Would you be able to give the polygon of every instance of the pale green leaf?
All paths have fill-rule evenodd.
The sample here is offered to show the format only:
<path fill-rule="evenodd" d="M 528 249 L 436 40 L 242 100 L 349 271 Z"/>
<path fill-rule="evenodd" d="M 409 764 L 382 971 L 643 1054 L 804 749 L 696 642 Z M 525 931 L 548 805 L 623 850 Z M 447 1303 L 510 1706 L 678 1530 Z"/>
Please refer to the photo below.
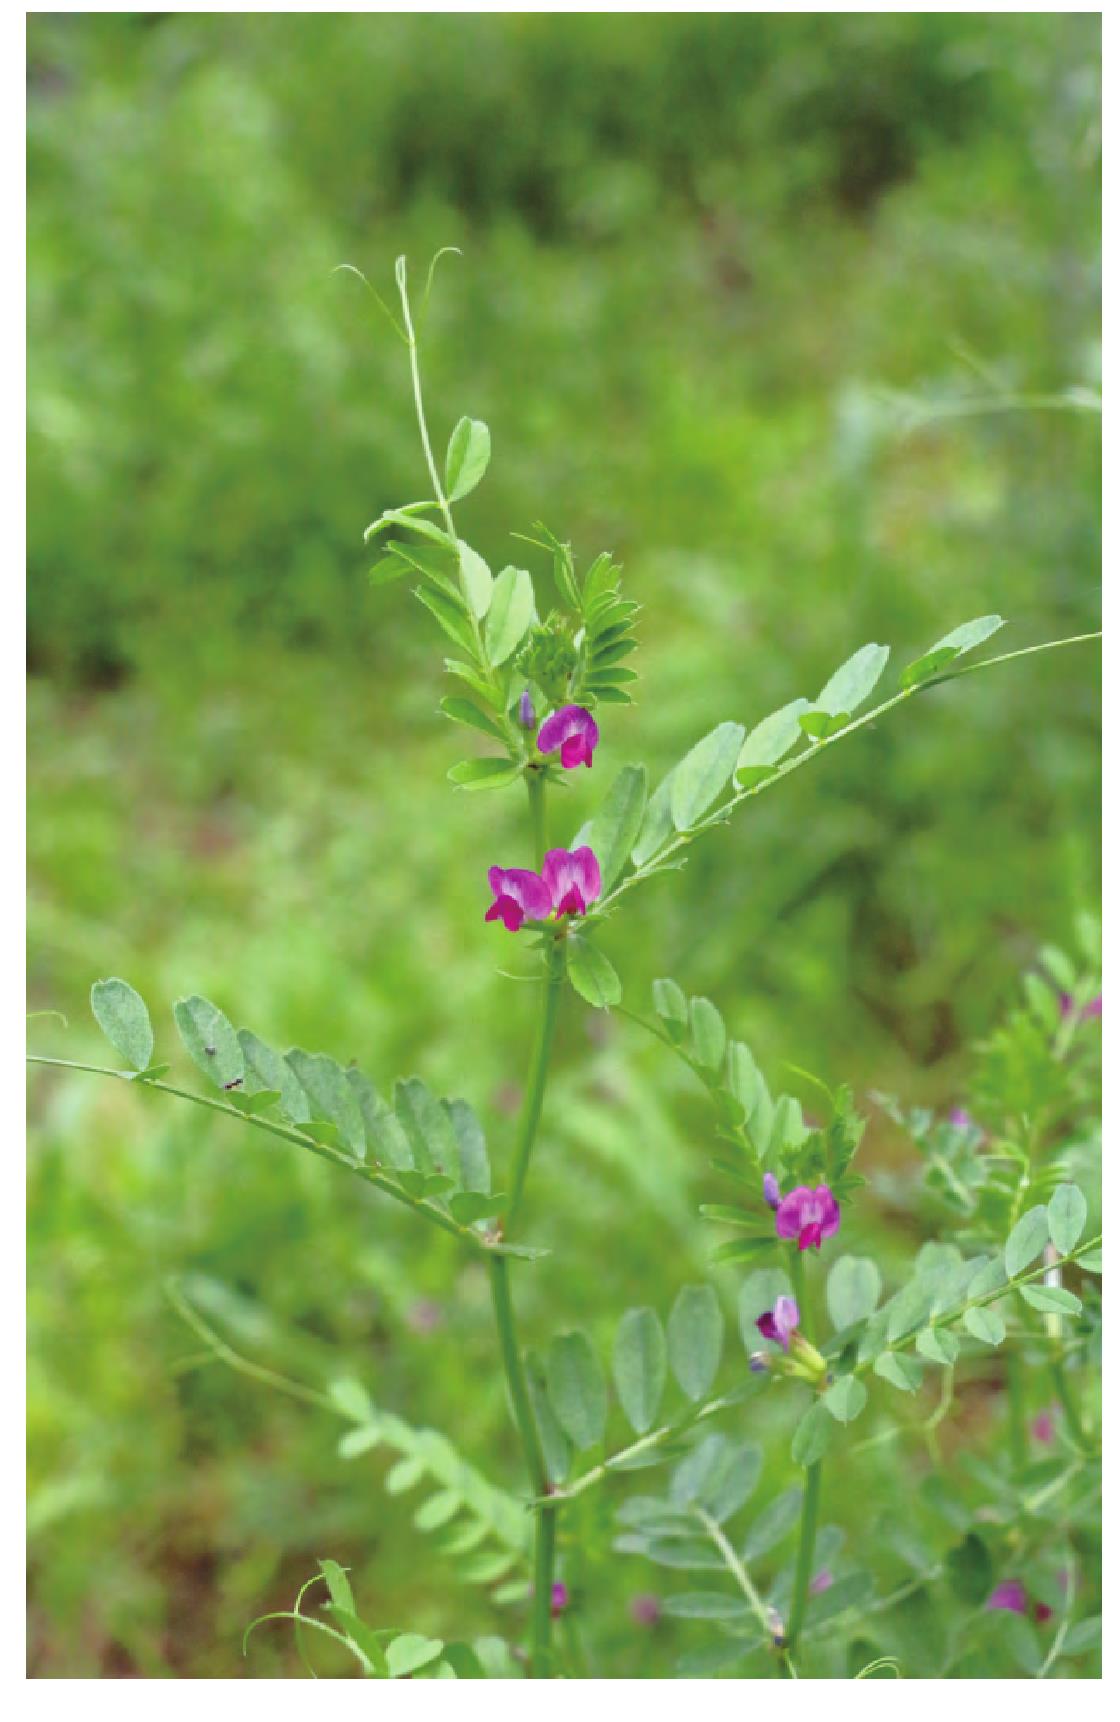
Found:
<path fill-rule="evenodd" d="M 618 1003 L 622 996 L 622 986 L 617 974 L 609 960 L 596 944 L 581 935 L 572 934 L 566 941 L 567 967 L 569 979 L 577 992 L 594 1008 L 605 1008 Z"/>
<path fill-rule="evenodd" d="M 802 735 L 799 720 L 801 714 L 809 709 L 809 702 L 801 696 L 766 717 L 745 736 L 735 770 L 740 773 L 748 768 L 775 765 L 786 755 Z"/>
<path fill-rule="evenodd" d="M 1056 1188 L 1048 1205 L 1047 1213 L 1050 1238 L 1061 1256 L 1071 1252 L 1083 1233 L 1087 1218 L 1087 1205 L 1085 1197 L 1077 1186 L 1064 1182 Z"/>
<path fill-rule="evenodd" d="M 890 653 L 889 647 L 869 642 L 858 650 L 836 670 L 826 683 L 814 704 L 816 709 L 822 710 L 833 716 L 852 713 L 866 700 L 882 674 Z"/>
<path fill-rule="evenodd" d="M 647 796 L 647 776 L 644 766 L 626 765 L 619 771 L 604 801 L 580 839 L 590 846 L 599 862 L 603 893 L 608 892 L 622 871 L 637 839 L 644 815 Z"/>
<path fill-rule="evenodd" d="M 828 1411 L 839 1423 L 846 1424 L 854 1421 L 865 1407 L 867 1399 L 867 1389 L 856 1376 L 850 1374 L 839 1377 L 824 1395 L 823 1403 Z"/>
<path fill-rule="evenodd" d="M 146 1071 L 151 1063 L 154 1046 L 154 1037 L 147 1007 L 139 994 L 127 982 L 114 977 L 97 981 L 91 989 L 90 1001 L 93 1014 L 104 1034 L 121 1057 L 137 1071 Z"/>
<path fill-rule="evenodd" d="M 491 441 L 489 429 L 483 421 L 463 417 L 459 421 L 450 436 L 445 465 L 445 483 L 449 502 L 454 502 L 469 494 L 481 480 L 490 461 Z"/>
<path fill-rule="evenodd" d="M 602 1439 L 606 1427 L 607 1404 L 606 1386 L 599 1361 L 586 1335 L 578 1331 L 553 1339 L 547 1354 L 546 1373 L 548 1396 L 560 1426 L 576 1448 L 582 1450 L 592 1446 Z"/>
<path fill-rule="evenodd" d="M 244 1058 L 236 1032 L 222 1011 L 208 1000 L 198 994 L 176 1001 L 172 1010 L 181 1040 L 193 1060 L 217 1087 L 224 1089 L 244 1081 L 245 1073 Z"/>
<path fill-rule="evenodd" d="M 668 1348 L 670 1365 L 674 1375 L 685 1394 L 695 1402 L 705 1397 L 714 1382 L 722 1353 L 724 1334 L 724 1321 L 715 1292 L 710 1285 L 682 1287 L 675 1301 L 668 1321 Z"/>
<path fill-rule="evenodd" d="M 866 1318 L 877 1307 L 882 1287 L 881 1275 L 877 1264 L 871 1259 L 846 1255 L 837 1259 L 829 1273 L 826 1289 L 826 1296 L 829 1312 L 834 1328 L 839 1331 Z"/>
<path fill-rule="evenodd" d="M 1008 1278 L 1013 1278 L 1028 1268 L 1049 1241 L 1050 1233 L 1048 1210 L 1040 1205 L 1027 1211 L 1012 1230 L 1004 1249 L 1004 1262 Z"/>
<path fill-rule="evenodd" d="M 700 741 L 678 765 L 673 772 L 670 796 L 670 811 L 673 824 L 679 832 L 693 828 L 717 799 L 734 771 L 744 737 L 743 725 L 726 721 L 718 726 Z"/>
<path fill-rule="evenodd" d="M 986 1306 L 967 1309 L 963 1317 L 963 1326 L 975 1338 L 993 1347 L 1001 1344 L 1006 1336 L 1006 1328 L 1002 1317 L 994 1310 Z"/>
<path fill-rule="evenodd" d="M 458 544 L 458 555 L 464 588 L 469 606 L 475 617 L 481 620 L 486 615 L 492 600 L 494 581 L 491 571 L 483 558 L 461 539 Z"/>
<path fill-rule="evenodd" d="M 807 1467 L 819 1461 L 827 1450 L 832 1436 L 833 1420 L 823 1402 L 815 1401 L 805 1412 L 795 1429 L 790 1450 L 794 1463 Z"/>
<path fill-rule="evenodd" d="M 507 565 L 495 580 L 486 626 L 486 645 L 491 664 L 503 664 L 514 652 L 537 617 L 532 577 L 526 570 Z"/>
<path fill-rule="evenodd" d="M 613 1357 L 613 1372 L 616 1389 L 623 1411 L 637 1434 L 642 1435 L 653 1425 L 665 1387 L 667 1367 L 666 1342 L 659 1318 L 651 1308 L 629 1310 L 622 1318 L 616 1334 Z"/>

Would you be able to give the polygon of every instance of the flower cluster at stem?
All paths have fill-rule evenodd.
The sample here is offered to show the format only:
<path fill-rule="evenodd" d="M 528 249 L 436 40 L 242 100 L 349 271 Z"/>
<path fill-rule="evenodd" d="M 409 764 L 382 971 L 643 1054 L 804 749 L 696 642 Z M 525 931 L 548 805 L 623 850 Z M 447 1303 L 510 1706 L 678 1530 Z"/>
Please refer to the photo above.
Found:
<path fill-rule="evenodd" d="M 496 866 L 489 869 L 488 880 L 495 899 L 485 914 L 486 921 L 501 920 L 509 931 L 517 932 L 526 920 L 537 922 L 585 915 L 590 905 L 600 897 L 602 886 L 598 860 L 589 847 L 583 846 L 573 851 L 555 849 L 547 852 L 539 874 L 527 869 L 504 869 Z"/>

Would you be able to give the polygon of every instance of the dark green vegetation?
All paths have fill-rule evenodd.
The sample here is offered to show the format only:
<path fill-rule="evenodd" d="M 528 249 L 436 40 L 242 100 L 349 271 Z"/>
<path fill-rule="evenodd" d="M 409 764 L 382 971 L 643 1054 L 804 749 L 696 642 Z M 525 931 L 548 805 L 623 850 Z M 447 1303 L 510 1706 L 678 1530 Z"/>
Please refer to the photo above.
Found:
<path fill-rule="evenodd" d="M 460 243 L 466 259 L 444 259 L 426 331 L 426 376 L 439 446 L 462 411 L 489 422 L 496 453 L 485 487 L 461 506 L 464 529 L 497 568 L 514 554 L 506 532 L 542 517 L 587 559 L 609 545 L 642 606 L 639 706 L 603 712 L 604 743 L 553 836 L 569 839 L 625 759 L 662 769 L 728 712 L 748 724 L 826 677 L 863 640 L 896 642 L 896 668 L 963 617 L 1002 612 L 1001 650 L 1096 627 L 1098 578 L 1097 21 L 1092 18 L 36 18 L 30 27 L 31 1003 L 69 1016 L 31 1025 L 41 1051 L 104 1061 L 85 1001 L 94 977 L 124 973 L 153 1002 L 199 991 L 278 1045 L 300 1044 L 472 1099 L 504 1164 L 526 1051 L 528 1009 L 510 941 L 483 920 L 486 866 L 525 862 L 522 806 L 451 793 L 443 774 L 463 749 L 435 708 L 445 692 L 432 621 L 401 587 L 370 592 L 361 529 L 422 484 L 401 350 L 342 261 L 390 286 L 392 257 Z M 516 1632 L 521 1614 L 464 1585 L 383 1479 L 398 1450 L 338 1459 L 339 1420 L 213 1364 L 160 1290 L 167 1275 L 244 1355 L 321 1388 L 346 1375 L 409 1426 L 442 1429 L 494 1483 L 520 1484 L 488 1322 L 484 1273 L 447 1240 L 298 1151 L 109 1083 L 41 1075 L 33 1088 L 31 1282 L 32 1669 L 41 1676 L 299 1674 L 287 1628 L 260 1629 L 240 1663 L 240 1631 L 265 1606 L 287 1607 L 320 1555 L 346 1562 L 365 1618 L 445 1635 Z M 1096 904 L 1097 654 L 1086 648 L 1029 660 L 928 695 L 793 778 L 694 850 L 686 873 L 648 885 L 603 941 L 635 1006 L 662 973 L 711 998 L 775 1076 L 782 1059 L 852 1086 L 872 1119 L 860 1160 L 875 1176 L 843 1246 L 880 1259 L 888 1282 L 940 1219 L 914 1192 L 919 1159 L 867 1091 L 945 1111 L 969 1086 L 968 1043 L 1000 1021 L 1042 942 L 1073 945 L 1076 914 Z M 696 1203 L 715 1199 L 709 1110 L 686 1074 L 636 1030 L 567 1001 L 525 1229 L 555 1254 L 518 1276 L 523 1328 L 535 1344 L 581 1322 L 608 1348 L 621 1312 L 704 1279 L 713 1236 Z M 590 1556 L 576 1604 L 594 1668 L 663 1675 L 694 1642 L 688 1621 L 638 1628 L 626 1604 L 665 1576 L 611 1555 L 611 1498 L 600 1490 L 582 1512 Z M 842 1523 L 870 1462 L 883 1509 L 911 1504 L 930 1457 L 912 1433 L 826 1481 L 825 1520 Z M 998 1357 L 940 1427 L 951 1452 L 981 1457 L 1002 1443 L 1007 1394 Z M 1014 1090 L 1035 1067 L 1012 1055 L 984 1066 L 988 1120 L 1055 1100 Z M 943 1591 L 912 1604 L 903 1655 L 949 1655 Z M 984 1594 L 968 1515 L 990 1502 L 975 1480 L 957 1546 L 963 1592 Z M 1000 1614 L 990 1669 L 1018 1667 Z M 785 1487 L 781 1440 L 757 1501 Z M 730 1313 L 742 1272 L 713 1274 Z M 1082 1132 L 1093 1095 L 1079 1090 L 1068 1115 Z"/>

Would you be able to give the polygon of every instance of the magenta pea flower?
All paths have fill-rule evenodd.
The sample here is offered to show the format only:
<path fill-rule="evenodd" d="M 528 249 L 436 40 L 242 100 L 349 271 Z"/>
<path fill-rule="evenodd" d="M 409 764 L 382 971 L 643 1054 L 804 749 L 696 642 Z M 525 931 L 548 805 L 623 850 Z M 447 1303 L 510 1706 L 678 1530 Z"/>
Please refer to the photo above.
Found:
<path fill-rule="evenodd" d="M 800 1251 L 814 1246 L 819 1249 L 823 1238 L 832 1236 L 839 1229 L 841 1209 L 829 1186 L 822 1184 L 813 1189 L 800 1185 L 782 1199 L 775 1215 L 776 1230 L 779 1237 L 797 1240 Z"/>
<path fill-rule="evenodd" d="M 582 846 L 574 851 L 556 849 L 546 852 L 542 869 L 543 881 L 550 895 L 551 905 L 557 915 L 584 915 L 589 905 L 600 896 L 602 887 L 600 869 L 597 859 L 590 847 Z"/>
<path fill-rule="evenodd" d="M 1056 1417 L 1057 1407 L 1048 1407 L 1037 1414 L 1032 1421 L 1030 1427 L 1030 1433 L 1035 1440 L 1045 1445 L 1052 1444 L 1055 1438 L 1057 1426 Z"/>
<path fill-rule="evenodd" d="M 985 1606 L 990 1611 L 1002 1610 L 1024 1615 L 1028 1613 L 1028 1601 L 1026 1589 L 1019 1579 L 1003 1580 L 998 1584 L 989 1597 Z"/>
<path fill-rule="evenodd" d="M 530 729 L 536 725 L 536 713 L 529 690 L 526 688 L 521 694 L 518 705 L 518 721 L 523 728 Z"/>
<path fill-rule="evenodd" d="M 495 899 L 485 914 L 485 921 L 501 919 L 508 930 L 517 932 L 525 919 L 542 920 L 547 918 L 553 907 L 552 896 L 546 883 L 537 873 L 526 869 L 504 869 L 496 866 L 489 869 L 488 880 Z"/>
<path fill-rule="evenodd" d="M 501 919 L 508 930 L 517 932 L 525 920 L 543 921 L 552 916 L 584 915 L 601 894 L 601 874 L 596 856 L 588 846 L 582 846 L 573 851 L 559 849 L 547 851 L 540 874 L 524 869 L 491 868 L 487 876 L 495 898 L 485 916 L 486 921 Z"/>
<path fill-rule="evenodd" d="M 797 1302 L 792 1296 L 780 1295 L 775 1301 L 773 1310 L 765 1312 L 756 1320 L 756 1326 L 763 1337 L 779 1343 L 784 1351 L 789 1352 L 790 1339 L 799 1324 L 800 1316 Z"/>
<path fill-rule="evenodd" d="M 776 1176 L 771 1172 L 765 1172 L 763 1179 L 763 1195 L 768 1206 L 775 1211 L 779 1208 L 781 1201 L 780 1187 Z"/>
<path fill-rule="evenodd" d="M 639 1593 L 631 1598 L 629 1605 L 630 1618 L 638 1625 L 648 1627 L 656 1626 L 662 1617 L 662 1605 L 659 1597 L 651 1593 Z"/>
<path fill-rule="evenodd" d="M 552 1584 L 550 1595 L 550 1611 L 554 1619 L 562 1614 L 569 1605 L 570 1595 L 567 1585 L 562 1582 L 558 1581 Z"/>
<path fill-rule="evenodd" d="M 814 1576 L 809 1585 L 808 1590 L 810 1595 L 819 1595 L 830 1589 L 834 1582 L 833 1574 L 829 1568 L 824 1567 Z"/>
<path fill-rule="evenodd" d="M 599 728 L 588 709 L 568 704 L 551 715 L 541 727 L 537 737 L 537 747 L 542 754 L 549 755 L 559 750 L 562 768 L 572 769 L 582 764 L 591 768 L 594 750 L 599 740 Z"/>

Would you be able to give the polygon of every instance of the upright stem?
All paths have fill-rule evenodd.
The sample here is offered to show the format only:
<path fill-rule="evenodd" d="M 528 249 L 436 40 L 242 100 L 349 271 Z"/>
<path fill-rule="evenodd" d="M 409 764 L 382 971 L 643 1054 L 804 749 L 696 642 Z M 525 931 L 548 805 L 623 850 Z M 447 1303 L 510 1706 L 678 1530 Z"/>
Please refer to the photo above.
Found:
<path fill-rule="evenodd" d="M 788 1655 L 794 1652 L 803 1626 L 811 1574 L 817 1527 L 821 1484 L 822 1462 L 818 1461 L 807 1468 L 801 1520 L 801 1527 L 786 1648 Z"/>
<path fill-rule="evenodd" d="M 786 1654 L 789 1658 L 795 1650 L 803 1626 L 811 1578 L 820 1500 L 822 1464 L 819 1460 L 807 1467 L 801 1517 L 800 1534 L 793 1588 L 790 1617 L 787 1632 Z M 791 1246 L 791 1277 L 801 1316 L 801 1328 L 811 1340 L 810 1319 L 806 1304 L 804 1264 L 800 1250 Z"/>
<path fill-rule="evenodd" d="M 541 1113 L 564 973 L 563 947 L 559 941 L 552 941 L 547 948 L 545 990 L 526 1084 L 511 1171 L 510 1200 L 505 1216 L 504 1232 L 511 1235 L 519 1213 L 529 1164 Z"/>
<path fill-rule="evenodd" d="M 545 811 L 545 781 L 539 770 L 530 769 L 526 773 L 526 782 L 528 791 L 534 863 L 538 870 L 542 863 L 546 848 Z"/>
<path fill-rule="evenodd" d="M 541 1114 L 564 974 L 563 945 L 555 939 L 547 945 L 545 988 L 525 1089 L 511 1169 L 510 1198 L 504 1218 L 504 1235 L 511 1236 L 519 1214 L 528 1170 Z M 502 1357 L 514 1416 L 535 1496 L 539 1500 L 548 1495 L 550 1484 L 532 1409 L 517 1333 L 510 1283 L 509 1258 L 495 1257 L 491 1262 L 491 1292 Z M 534 1514 L 534 1567 L 529 1670 L 530 1678 L 548 1677 L 552 1670 L 552 1589 L 555 1560 L 558 1506 L 542 1506 Z M 545 850 L 544 779 L 532 771 L 527 776 L 534 859 L 539 867 Z"/>

